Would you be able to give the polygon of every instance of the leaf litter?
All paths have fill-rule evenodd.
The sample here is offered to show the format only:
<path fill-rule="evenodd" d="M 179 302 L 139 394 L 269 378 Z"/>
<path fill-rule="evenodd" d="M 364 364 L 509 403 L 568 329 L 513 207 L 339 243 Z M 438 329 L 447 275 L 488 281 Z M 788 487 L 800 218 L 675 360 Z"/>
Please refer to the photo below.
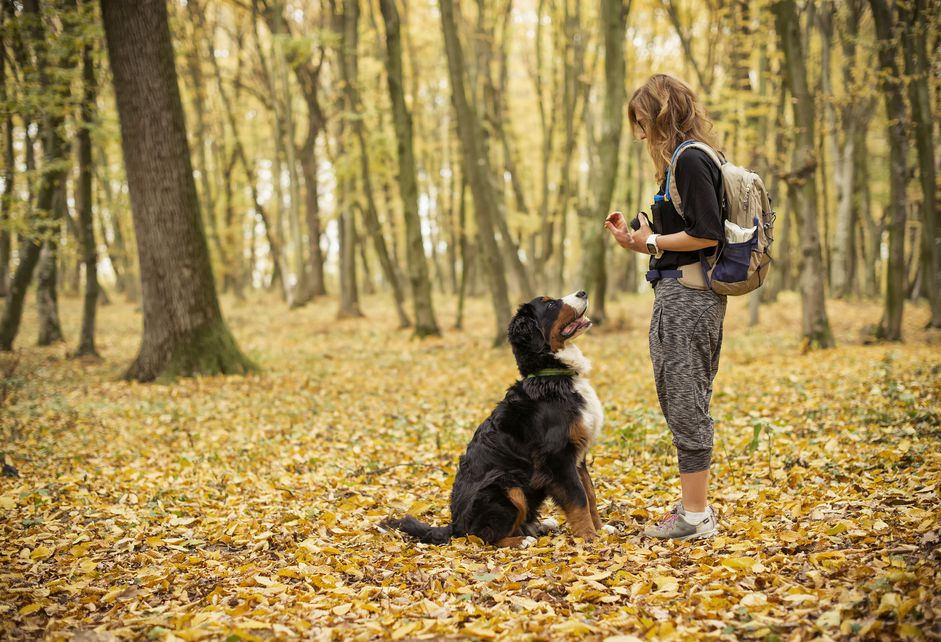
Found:
<path fill-rule="evenodd" d="M 595 367 L 591 379 L 605 407 L 606 426 L 590 460 L 603 520 L 616 528 L 590 544 L 572 538 L 565 527 L 524 549 L 493 549 L 470 537 L 440 547 L 417 544 L 377 526 L 387 515 L 409 512 L 431 523 L 444 524 L 457 456 L 517 374 L 509 351 L 489 348 L 492 319 L 484 301 L 469 301 L 465 330 L 420 343 L 395 330 L 385 301 L 367 297 L 368 319 L 336 322 L 331 304 L 267 316 L 272 300 L 226 301 L 227 320 L 244 348 L 266 368 L 259 376 L 195 378 L 168 385 L 140 385 L 116 380 L 139 341 L 139 315 L 126 303 L 102 307 L 99 324 L 103 363 L 65 360 L 66 347 L 25 348 L 4 357 L 3 466 L 18 472 L 0 476 L 0 636 L 6 639 L 321 640 L 504 639 L 683 640 L 937 639 L 939 628 L 939 465 L 941 354 L 938 334 L 922 330 L 925 308 L 907 309 L 906 344 L 863 346 L 856 340 L 864 323 L 878 317 L 877 305 L 830 303 L 840 348 L 803 355 L 796 337 L 798 301 L 787 293 L 761 313 L 778 321 L 760 329 L 747 329 L 745 301 L 732 301 L 712 411 L 718 422 L 712 490 L 723 531 L 711 540 L 687 543 L 654 542 L 639 536 L 643 525 L 675 501 L 678 491 L 674 454 L 656 402 L 645 343 L 650 298 L 630 295 L 611 305 L 612 322 L 579 340 Z M 75 336 L 80 301 L 62 301 L 67 336 Z M 22 343 L 30 341 L 36 318 L 27 316 Z M 732 388 L 753 373 L 754 386 Z"/>

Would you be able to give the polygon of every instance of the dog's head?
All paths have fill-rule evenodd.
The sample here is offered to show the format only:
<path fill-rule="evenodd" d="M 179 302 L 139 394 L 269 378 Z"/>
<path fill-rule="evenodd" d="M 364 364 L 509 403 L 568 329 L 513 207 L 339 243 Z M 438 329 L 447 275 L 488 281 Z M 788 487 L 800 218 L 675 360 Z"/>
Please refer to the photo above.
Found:
<path fill-rule="evenodd" d="M 521 372 L 524 376 L 540 369 L 567 364 L 569 360 L 560 357 L 569 342 L 579 336 L 592 326 L 591 322 L 585 315 L 588 305 L 587 292 L 579 291 L 557 299 L 546 297 L 538 297 L 520 306 L 510 323 L 508 330 L 508 337 Z"/>

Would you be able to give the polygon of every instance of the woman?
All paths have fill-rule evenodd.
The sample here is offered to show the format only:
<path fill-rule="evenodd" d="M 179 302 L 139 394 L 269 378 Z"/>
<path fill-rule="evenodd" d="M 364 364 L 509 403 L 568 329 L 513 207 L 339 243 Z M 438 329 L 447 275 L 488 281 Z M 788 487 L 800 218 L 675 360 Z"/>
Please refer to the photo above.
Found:
<path fill-rule="evenodd" d="M 610 214 L 604 225 L 622 247 L 652 256 L 647 276 L 656 294 L 649 334 L 649 344 L 659 402 L 677 449 L 682 498 L 666 515 L 643 531 L 650 537 L 682 540 L 713 536 L 717 530 L 717 516 L 707 500 L 714 427 L 709 411 L 713 383 L 718 367 L 726 299 L 708 289 L 692 289 L 677 281 L 685 270 L 697 270 L 702 256 L 710 256 L 724 236 L 720 202 L 722 181 L 719 168 L 704 151 L 692 148 L 679 155 L 671 181 L 675 181 L 683 206 L 683 218 L 668 200 L 663 200 L 667 169 L 676 148 L 684 141 L 697 140 L 716 148 L 710 120 L 691 89 L 680 80 L 665 74 L 656 74 L 634 92 L 627 110 L 636 138 L 645 140 L 661 186 L 652 208 L 654 229 L 642 213 L 630 228 L 618 211 Z"/>

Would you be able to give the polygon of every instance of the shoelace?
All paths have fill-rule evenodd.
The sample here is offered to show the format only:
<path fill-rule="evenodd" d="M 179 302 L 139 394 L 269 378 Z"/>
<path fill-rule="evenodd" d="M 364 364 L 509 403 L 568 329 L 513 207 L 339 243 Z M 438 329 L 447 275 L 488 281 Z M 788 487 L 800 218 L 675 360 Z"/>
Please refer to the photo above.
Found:
<path fill-rule="evenodd" d="M 672 524 L 679 516 L 678 512 L 670 510 L 671 511 L 663 515 L 657 523 L 658 527 L 663 527 Z"/>

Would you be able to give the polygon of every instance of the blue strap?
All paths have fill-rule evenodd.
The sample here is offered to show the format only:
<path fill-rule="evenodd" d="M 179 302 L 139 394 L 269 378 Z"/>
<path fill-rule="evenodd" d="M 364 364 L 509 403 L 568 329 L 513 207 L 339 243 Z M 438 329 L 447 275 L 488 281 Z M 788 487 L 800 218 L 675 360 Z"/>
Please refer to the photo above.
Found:
<path fill-rule="evenodd" d="M 664 193 L 664 200 L 670 201 L 669 195 L 670 193 L 670 186 L 672 175 L 671 169 L 677 156 L 681 151 L 683 149 L 691 144 L 699 142 L 693 139 L 685 141 L 678 146 L 672 155 L 670 163 L 667 169 L 666 182 Z"/>
<path fill-rule="evenodd" d="M 678 270 L 662 270 L 652 269 L 647 272 L 645 276 L 646 280 L 651 283 L 664 278 L 681 278 L 683 275 L 682 271 Z"/>

